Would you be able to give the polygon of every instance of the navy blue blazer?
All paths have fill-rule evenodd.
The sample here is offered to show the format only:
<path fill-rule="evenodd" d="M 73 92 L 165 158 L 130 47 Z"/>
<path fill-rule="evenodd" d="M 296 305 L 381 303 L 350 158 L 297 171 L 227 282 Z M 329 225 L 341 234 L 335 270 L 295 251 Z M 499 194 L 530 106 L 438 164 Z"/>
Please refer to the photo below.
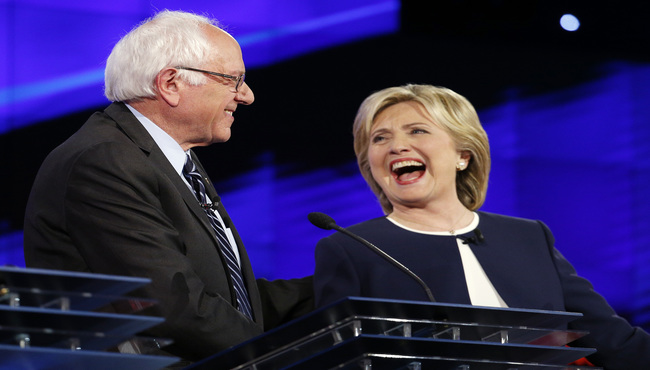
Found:
<path fill-rule="evenodd" d="M 576 342 L 576 346 L 596 348 L 598 352 L 588 358 L 595 364 L 611 369 L 631 369 L 650 368 L 650 335 L 641 329 L 633 327 L 615 312 L 586 279 L 579 277 L 573 267 L 554 246 L 554 239 L 550 230 L 541 222 L 482 212 L 478 212 L 480 221 L 478 226 L 484 237 L 484 241 L 468 244 L 495 288 L 509 307 L 578 312 L 585 316 L 570 325 L 570 329 L 590 331 L 590 335 Z M 417 282 L 360 243 L 339 232 L 319 241 L 316 248 L 316 265 L 314 282 L 317 306 L 322 306 L 348 296 L 374 297 L 379 298 L 428 301 L 427 295 Z M 413 232 L 400 228 L 382 216 L 353 226 L 348 229 L 376 245 L 405 265 L 426 282 L 438 302 L 471 304 L 455 236 L 437 236 Z M 470 237 L 473 233 L 460 236 Z"/>

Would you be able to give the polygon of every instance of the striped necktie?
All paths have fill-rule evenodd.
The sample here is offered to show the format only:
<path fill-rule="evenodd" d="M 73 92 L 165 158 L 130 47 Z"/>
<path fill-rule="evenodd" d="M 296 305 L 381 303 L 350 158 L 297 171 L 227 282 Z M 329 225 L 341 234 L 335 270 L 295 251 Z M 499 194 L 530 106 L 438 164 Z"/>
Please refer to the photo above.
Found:
<path fill-rule="evenodd" d="M 224 228 L 212 209 L 212 204 L 208 200 L 202 175 L 198 171 L 196 166 L 188 153 L 182 173 L 189 183 L 194 191 L 195 195 L 208 216 L 210 223 L 216 234 L 219 241 L 220 249 L 226 260 L 227 264 L 233 283 L 238 305 L 237 309 L 252 319 L 253 317 L 249 298 L 237 260 L 232 247 L 227 238 Z"/>

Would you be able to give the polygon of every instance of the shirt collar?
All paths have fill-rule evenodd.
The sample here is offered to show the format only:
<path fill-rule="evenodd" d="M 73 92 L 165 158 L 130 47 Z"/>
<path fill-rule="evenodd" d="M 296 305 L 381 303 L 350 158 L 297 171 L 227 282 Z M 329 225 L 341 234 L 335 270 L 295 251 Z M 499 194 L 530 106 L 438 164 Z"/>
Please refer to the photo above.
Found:
<path fill-rule="evenodd" d="M 152 137 L 165 156 L 178 174 L 182 177 L 182 170 L 186 160 L 187 152 L 183 151 L 182 147 L 168 134 L 148 118 L 143 115 L 134 108 L 128 104 L 125 104 Z"/>

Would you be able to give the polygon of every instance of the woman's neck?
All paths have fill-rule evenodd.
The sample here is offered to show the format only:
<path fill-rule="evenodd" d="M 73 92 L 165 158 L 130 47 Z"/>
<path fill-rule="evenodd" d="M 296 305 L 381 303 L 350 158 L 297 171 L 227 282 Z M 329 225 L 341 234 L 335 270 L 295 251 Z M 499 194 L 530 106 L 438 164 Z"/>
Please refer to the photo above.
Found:
<path fill-rule="evenodd" d="M 473 221 L 473 213 L 465 207 L 458 201 L 458 204 L 446 209 L 397 207 L 394 207 L 393 211 L 387 216 L 391 219 L 405 226 L 416 230 L 432 232 L 449 232 L 455 235 L 455 231 L 466 227 Z"/>

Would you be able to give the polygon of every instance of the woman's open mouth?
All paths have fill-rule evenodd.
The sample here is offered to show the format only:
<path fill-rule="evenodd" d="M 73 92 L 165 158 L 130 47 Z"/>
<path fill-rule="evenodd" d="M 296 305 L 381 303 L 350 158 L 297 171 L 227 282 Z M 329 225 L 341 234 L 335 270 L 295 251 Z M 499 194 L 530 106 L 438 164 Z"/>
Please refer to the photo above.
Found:
<path fill-rule="evenodd" d="M 426 165 L 422 162 L 418 160 L 412 159 L 402 159 L 400 160 L 396 160 L 391 163 L 391 170 L 393 178 L 400 184 L 405 184 L 410 183 L 420 178 L 424 173 L 426 169 Z"/>

